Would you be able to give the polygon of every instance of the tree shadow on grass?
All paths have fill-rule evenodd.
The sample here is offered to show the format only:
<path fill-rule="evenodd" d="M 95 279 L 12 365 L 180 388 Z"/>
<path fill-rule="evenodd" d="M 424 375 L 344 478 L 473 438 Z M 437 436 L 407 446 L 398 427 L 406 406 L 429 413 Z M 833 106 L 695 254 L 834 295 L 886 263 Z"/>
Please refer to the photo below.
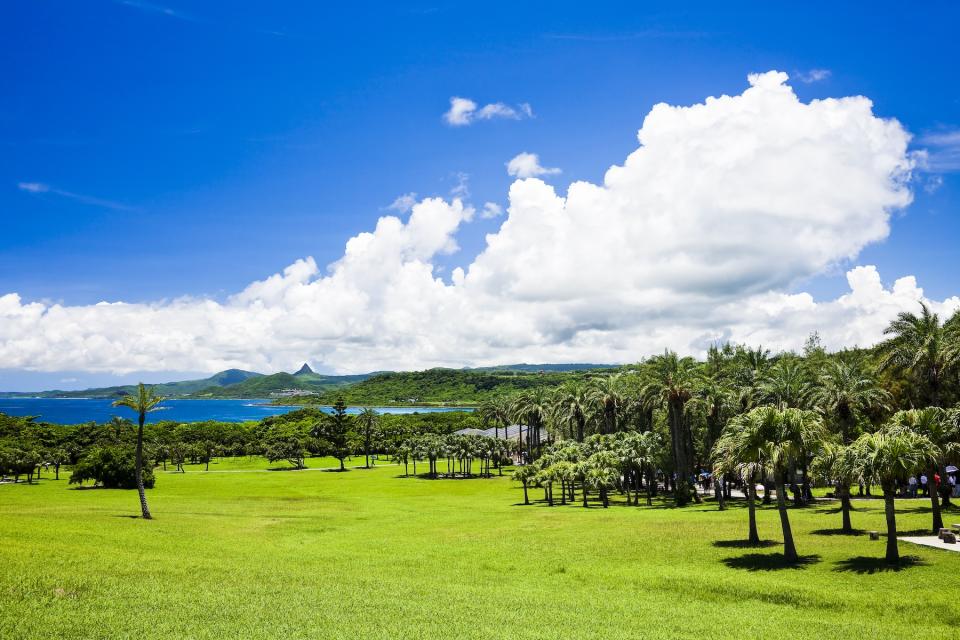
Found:
<path fill-rule="evenodd" d="M 720 548 L 766 548 L 780 545 L 782 543 L 772 540 L 762 540 L 757 543 L 751 542 L 748 540 L 738 539 L 736 540 L 721 540 L 713 541 L 712 546 Z"/>
<path fill-rule="evenodd" d="M 924 527 L 910 530 L 897 530 L 897 537 L 908 536 L 924 536 L 937 535 L 930 527 Z M 881 538 L 885 539 L 886 535 L 886 531 L 881 530 Z"/>
<path fill-rule="evenodd" d="M 782 553 L 768 554 L 753 553 L 741 556 L 731 557 L 723 559 L 723 563 L 729 568 L 751 571 L 771 571 L 789 569 L 802 569 L 809 565 L 820 562 L 820 555 L 814 555 L 800 556 L 797 561 L 789 562 Z"/>
<path fill-rule="evenodd" d="M 854 572 L 860 574 L 871 574 L 890 571 L 898 572 L 911 567 L 918 566 L 925 566 L 927 563 L 917 556 L 902 556 L 898 564 L 888 564 L 885 558 L 880 557 L 857 556 L 849 559 L 837 562 L 833 570 L 836 572 Z"/>
<path fill-rule="evenodd" d="M 809 532 L 814 535 L 827 536 L 857 536 L 865 534 L 867 531 L 860 529 L 853 529 L 849 531 L 845 531 L 841 528 L 828 528 L 824 529 L 819 529 Z"/>

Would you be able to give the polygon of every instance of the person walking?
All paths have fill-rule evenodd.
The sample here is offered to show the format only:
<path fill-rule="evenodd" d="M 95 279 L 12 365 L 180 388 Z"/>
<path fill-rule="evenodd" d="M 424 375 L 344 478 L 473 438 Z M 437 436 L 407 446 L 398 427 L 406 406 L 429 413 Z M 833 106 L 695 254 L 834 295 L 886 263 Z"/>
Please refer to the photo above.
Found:
<path fill-rule="evenodd" d="M 928 479 L 925 474 L 921 474 L 920 479 L 920 489 L 924 497 L 929 497 L 929 492 Z"/>
<path fill-rule="evenodd" d="M 908 480 L 908 497 L 913 498 L 917 498 L 917 489 L 918 481 L 915 475 L 911 475 Z"/>

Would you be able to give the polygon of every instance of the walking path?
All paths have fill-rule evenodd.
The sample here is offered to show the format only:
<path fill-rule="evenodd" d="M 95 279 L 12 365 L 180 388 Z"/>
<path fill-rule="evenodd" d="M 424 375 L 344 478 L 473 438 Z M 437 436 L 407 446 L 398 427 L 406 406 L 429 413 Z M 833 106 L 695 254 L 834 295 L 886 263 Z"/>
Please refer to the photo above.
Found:
<path fill-rule="evenodd" d="M 960 552 L 960 543 L 955 543 L 951 544 L 945 542 L 934 535 L 928 536 L 917 536 L 899 537 L 900 540 L 920 545 L 956 552 Z"/>

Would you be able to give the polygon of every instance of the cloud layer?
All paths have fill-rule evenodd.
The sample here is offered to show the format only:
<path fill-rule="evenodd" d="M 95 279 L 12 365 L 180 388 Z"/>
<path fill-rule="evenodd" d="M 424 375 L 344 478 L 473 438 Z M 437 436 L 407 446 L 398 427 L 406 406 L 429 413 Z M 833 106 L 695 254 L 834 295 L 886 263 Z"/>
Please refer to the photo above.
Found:
<path fill-rule="evenodd" d="M 655 105 L 638 131 L 639 148 L 607 172 L 602 183 L 573 182 L 564 196 L 537 178 L 518 179 L 511 185 L 506 217 L 474 261 L 442 278 L 434 263 L 438 256 L 457 252 L 457 232 L 472 219 L 474 208 L 461 199 L 424 199 L 413 204 L 408 217 L 383 216 L 372 232 L 358 234 L 347 243 L 343 257 L 323 271 L 308 257 L 224 300 L 185 299 L 148 305 L 116 303 L 69 307 L 26 302 L 14 293 L 0 297 L 0 362 L 23 369 L 109 371 L 214 370 L 235 366 L 267 371 L 290 369 L 306 359 L 319 366 L 341 372 L 517 362 L 582 361 L 630 362 L 668 347 L 695 354 L 715 340 L 742 341 L 777 349 L 796 348 L 816 329 L 829 347 L 872 344 L 897 311 L 913 308 L 924 293 L 909 275 L 886 288 L 874 266 L 855 267 L 848 272 L 850 292 L 834 300 L 817 302 L 808 293 L 786 294 L 793 285 L 857 256 L 862 248 L 889 235 L 889 215 L 911 202 L 909 136 L 898 122 L 874 117 L 869 99 L 858 97 L 800 102 L 780 72 L 752 75 L 743 94 L 713 98 L 689 107 Z M 929 302 L 943 314 L 960 307 L 960 298 Z"/>

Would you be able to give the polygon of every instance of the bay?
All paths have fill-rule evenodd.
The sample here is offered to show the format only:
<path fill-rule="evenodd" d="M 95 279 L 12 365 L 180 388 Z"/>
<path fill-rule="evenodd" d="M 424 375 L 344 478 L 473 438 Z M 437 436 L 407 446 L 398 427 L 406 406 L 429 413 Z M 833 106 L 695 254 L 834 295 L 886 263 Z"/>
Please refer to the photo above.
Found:
<path fill-rule="evenodd" d="M 228 422 L 256 421 L 270 416 L 283 414 L 303 407 L 297 406 L 276 406 L 268 404 L 269 400 L 241 399 L 208 399 L 186 400 L 171 399 L 163 401 L 159 409 L 148 416 L 148 422 L 167 420 L 179 422 L 197 422 L 209 420 Z M 37 416 L 38 421 L 60 424 L 74 424 L 90 422 L 106 422 L 116 415 L 135 420 L 135 415 L 130 409 L 113 407 L 111 399 L 97 398 L 0 398 L 0 413 L 16 416 Z M 380 413 L 402 414 L 459 411 L 473 411 L 469 409 L 445 407 L 373 407 Z M 349 406 L 347 413 L 356 415 L 362 408 Z M 329 412 L 332 408 L 322 406 L 317 408 Z"/>

